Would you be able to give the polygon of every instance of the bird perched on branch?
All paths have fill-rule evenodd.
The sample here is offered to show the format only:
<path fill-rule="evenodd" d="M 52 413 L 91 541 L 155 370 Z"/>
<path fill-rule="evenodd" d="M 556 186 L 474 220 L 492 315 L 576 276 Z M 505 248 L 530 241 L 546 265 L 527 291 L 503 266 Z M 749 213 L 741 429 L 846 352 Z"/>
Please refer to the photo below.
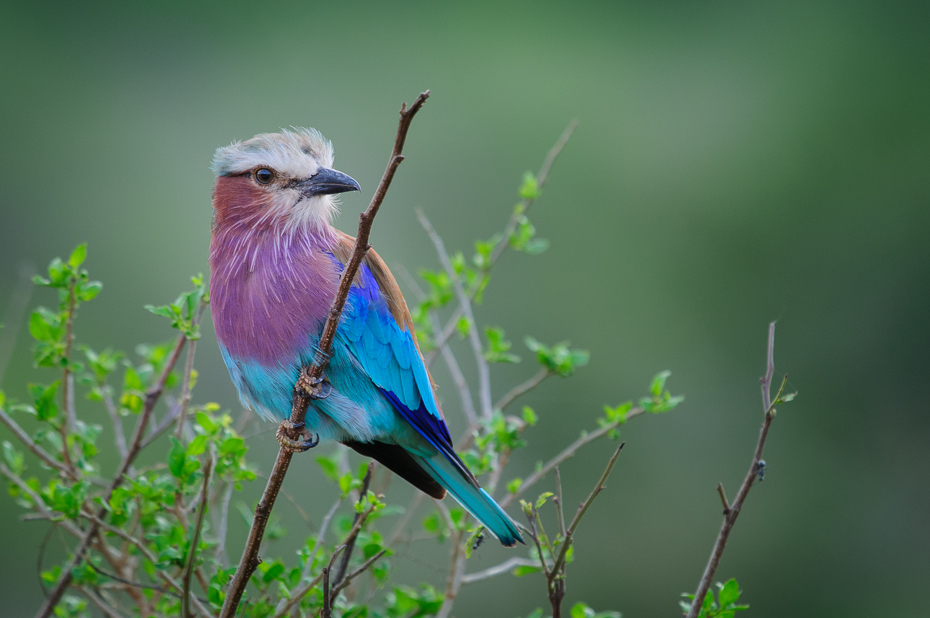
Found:
<path fill-rule="evenodd" d="M 222 355 L 243 403 L 271 421 L 289 418 L 293 389 L 303 367 L 313 363 L 320 335 L 338 287 L 341 272 L 352 251 L 355 239 L 333 228 L 330 222 L 338 208 L 333 195 L 361 189 L 354 179 L 333 169 L 333 146 L 312 128 L 259 135 L 217 150 L 212 168 L 217 177 L 213 195 L 214 217 L 211 247 L 211 311 Z M 482 488 L 455 451 L 416 338 L 408 309 L 393 275 L 375 251 L 368 251 L 351 288 L 334 340 L 321 394 L 309 403 L 305 425 L 320 438 L 335 440 L 379 462 L 431 497 L 441 500 L 447 492 L 507 547 L 523 541 L 514 522 Z"/>

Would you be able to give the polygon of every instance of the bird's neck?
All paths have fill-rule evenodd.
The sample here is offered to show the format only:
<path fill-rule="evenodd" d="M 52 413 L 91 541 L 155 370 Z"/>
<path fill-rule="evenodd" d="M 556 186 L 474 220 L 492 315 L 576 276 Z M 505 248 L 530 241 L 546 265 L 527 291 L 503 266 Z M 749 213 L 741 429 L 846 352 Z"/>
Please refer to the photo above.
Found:
<path fill-rule="evenodd" d="M 335 295 L 339 279 L 339 270 L 331 254 L 336 241 L 336 231 L 327 225 L 325 229 L 288 225 L 287 221 L 265 221 L 261 225 L 215 224 L 211 246 L 211 306 L 217 337 L 226 350 L 235 357 L 251 358 L 268 365 L 289 361 L 310 345 L 310 337 L 320 329 Z"/>

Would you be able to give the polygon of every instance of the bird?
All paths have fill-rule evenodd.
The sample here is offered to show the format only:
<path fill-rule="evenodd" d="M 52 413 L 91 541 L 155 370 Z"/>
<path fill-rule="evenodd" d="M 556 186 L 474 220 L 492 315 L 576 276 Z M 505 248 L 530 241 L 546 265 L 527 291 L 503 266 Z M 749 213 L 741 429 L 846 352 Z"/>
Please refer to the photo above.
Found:
<path fill-rule="evenodd" d="M 338 211 L 338 194 L 362 190 L 354 178 L 333 169 L 334 147 L 317 130 L 293 127 L 276 133 L 266 133 L 216 149 L 212 167 L 215 177 L 210 258 L 211 313 L 221 353 L 242 403 L 268 420 L 280 421 L 288 419 L 295 385 L 303 368 L 313 363 L 321 332 L 356 239 L 334 228 L 331 222 Z M 408 307 L 392 273 L 375 250 L 368 250 L 351 288 L 337 328 L 325 374 L 325 396 L 310 399 L 304 429 L 324 440 L 333 440 L 377 461 L 435 500 L 450 495 L 505 546 L 524 543 L 516 524 L 483 488 L 456 452 L 416 337 Z"/>

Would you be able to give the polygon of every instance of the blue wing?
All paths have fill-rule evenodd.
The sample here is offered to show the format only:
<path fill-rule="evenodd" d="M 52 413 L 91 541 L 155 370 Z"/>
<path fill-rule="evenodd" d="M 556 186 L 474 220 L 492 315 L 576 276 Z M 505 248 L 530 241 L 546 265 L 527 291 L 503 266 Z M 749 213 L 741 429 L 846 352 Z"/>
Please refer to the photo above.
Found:
<path fill-rule="evenodd" d="M 421 355 L 415 343 L 415 335 L 405 320 L 399 323 L 394 314 L 398 312 L 406 314 L 406 308 L 402 298 L 395 298 L 399 293 L 393 281 L 386 282 L 394 285 L 380 285 L 368 264 L 364 262 L 360 268 L 357 283 L 352 286 L 337 335 L 362 367 L 379 391 L 401 417 L 421 436 L 458 468 L 469 481 L 477 484 L 474 477 L 453 451 L 452 439 L 434 395 L 432 384 Z M 383 278 L 391 276 L 385 268 L 380 274 Z"/>

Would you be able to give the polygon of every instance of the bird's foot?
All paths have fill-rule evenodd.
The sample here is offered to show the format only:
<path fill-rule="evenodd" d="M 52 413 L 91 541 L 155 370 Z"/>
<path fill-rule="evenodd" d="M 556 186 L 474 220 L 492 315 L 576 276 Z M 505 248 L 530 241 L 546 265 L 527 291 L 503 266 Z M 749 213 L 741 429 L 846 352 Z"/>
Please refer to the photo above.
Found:
<path fill-rule="evenodd" d="M 306 429 L 303 423 L 296 424 L 286 419 L 281 422 L 276 432 L 276 438 L 282 448 L 292 453 L 304 452 L 318 445 L 319 443 L 319 437 L 314 437 L 313 433 Z"/>
<path fill-rule="evenodd" d="M 295 386 L 295 390 L 297 394 L 304 398 L 314 400 L 327 398 L 332 391 L 332 386 L 325 375 L 318 378 L 314 378 L 310 376 L 305 367 L 301 372 Z"/>

